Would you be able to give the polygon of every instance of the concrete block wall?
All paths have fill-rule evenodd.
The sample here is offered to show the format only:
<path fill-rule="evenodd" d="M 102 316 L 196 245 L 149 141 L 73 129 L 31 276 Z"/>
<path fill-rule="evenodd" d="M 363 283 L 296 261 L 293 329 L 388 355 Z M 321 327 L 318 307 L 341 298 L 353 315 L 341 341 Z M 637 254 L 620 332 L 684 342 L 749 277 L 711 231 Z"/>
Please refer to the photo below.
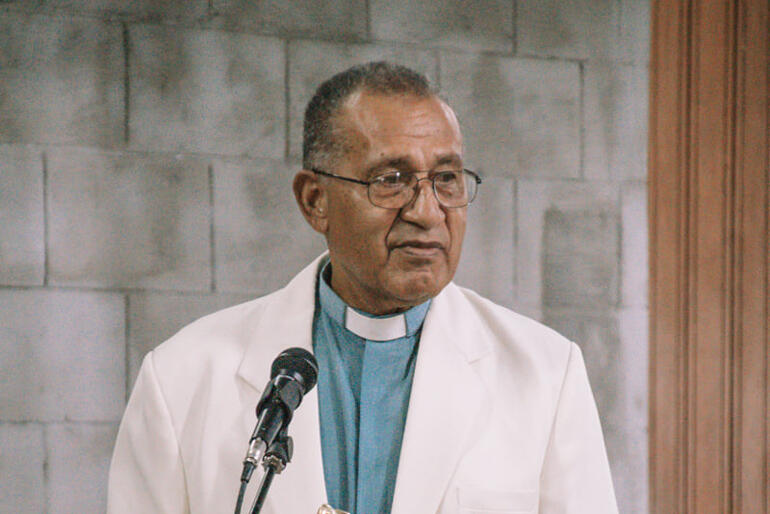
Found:
<path fill-rule="evenodd" d="M 538 0 L 446 0 L 404 3 L 376 0 L 136 0 L 6 0 L 0 3 L 0 512 L 103 512 L 107 470 L 118 422 L 143 355 L 194 318 L 279 288 L 325 246 L 294 208 L 289 181 L 299 165 L 302 111 L 318 81 L 354 63 L 385 58 L 412 66 L 436 81 L 458 114 L 465 135 L 467 166 L 479 170 L 485 181 L 471 210 L 465 248 L 456 280 L 499 302 L 552 325 L 582 346 L 602 418 L 621 512 L 647 512 L 646 456 L 647 336 L 646 148 L 649 0 Z"/>

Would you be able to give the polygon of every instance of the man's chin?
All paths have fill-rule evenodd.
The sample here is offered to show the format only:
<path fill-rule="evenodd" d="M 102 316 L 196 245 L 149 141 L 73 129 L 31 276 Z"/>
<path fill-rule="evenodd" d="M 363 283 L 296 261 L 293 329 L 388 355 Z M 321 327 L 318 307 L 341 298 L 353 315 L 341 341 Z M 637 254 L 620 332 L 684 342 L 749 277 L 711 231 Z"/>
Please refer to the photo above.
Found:
<path fill-rule="evenodd" d="M 439 280 L 433 274 L 423 273 L 410 273 L 400 278 L 395 286 L 395 296 L 410 306 L 418 305 L 438 295 L 443 288 L 448 282 L 448 280 Z"/>

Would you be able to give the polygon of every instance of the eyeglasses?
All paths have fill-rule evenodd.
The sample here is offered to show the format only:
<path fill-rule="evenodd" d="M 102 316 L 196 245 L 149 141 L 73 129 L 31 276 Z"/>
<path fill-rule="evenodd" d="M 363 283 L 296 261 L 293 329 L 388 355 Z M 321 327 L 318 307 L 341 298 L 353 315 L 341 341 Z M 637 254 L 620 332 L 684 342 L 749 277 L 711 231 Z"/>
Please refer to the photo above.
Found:
<path fill-rule="evenodd" d="M 400 209 L 411 202 L 417 194 L 419 182 L 423 180 L 431 181 L 433 191 L 436 198 L 441 205 L 448 208 L 458 208 L 466 206 L 472 202 L 476 195 L 478 186 L 483 181 L 476 173 L 468 169 L 431 172 L 428 177 L 418 179 L 414 173 L 398 171 L 392 171 L 379 175 L 368 181 L 360 180 L 330 173 L 312 167 L 311 171 L 317 174 L 367 186 L 368 198 L 373 205 L 388 209 Z"/>

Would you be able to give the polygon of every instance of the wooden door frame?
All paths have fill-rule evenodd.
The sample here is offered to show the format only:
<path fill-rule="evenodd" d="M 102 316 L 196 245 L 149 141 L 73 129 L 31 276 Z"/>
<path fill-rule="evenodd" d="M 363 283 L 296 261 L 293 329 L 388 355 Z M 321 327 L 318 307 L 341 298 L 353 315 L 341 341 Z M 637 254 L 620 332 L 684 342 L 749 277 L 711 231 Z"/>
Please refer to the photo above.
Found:
<path fill-rule="evenodd" d="M 770 513 L 768 389 L 769 292 L 768 221 L 769 174 L 768 81 L 768 0 L 653 0 L 649 132 L 650 322 L 649 456 L 651 513 Z"/>

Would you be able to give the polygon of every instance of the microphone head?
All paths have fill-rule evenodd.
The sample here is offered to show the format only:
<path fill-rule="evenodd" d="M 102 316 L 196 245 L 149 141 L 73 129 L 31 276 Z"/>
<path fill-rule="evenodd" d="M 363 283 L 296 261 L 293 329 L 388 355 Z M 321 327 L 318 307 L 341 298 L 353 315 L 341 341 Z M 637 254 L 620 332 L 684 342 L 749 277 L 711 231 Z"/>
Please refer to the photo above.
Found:
<path fill-rule="evenodd" d="M 290 377 L 296 380 L 301 385 L 304 395 L 316 385 L 318 372 L 318 365 L 314 356 L 309 352 L 302 348 L 294 347 L 285 350 L 279 354 L 273 362 L 271 368 L 271 379 L 275 379 L 278 376 L 282 375 Z"/>

